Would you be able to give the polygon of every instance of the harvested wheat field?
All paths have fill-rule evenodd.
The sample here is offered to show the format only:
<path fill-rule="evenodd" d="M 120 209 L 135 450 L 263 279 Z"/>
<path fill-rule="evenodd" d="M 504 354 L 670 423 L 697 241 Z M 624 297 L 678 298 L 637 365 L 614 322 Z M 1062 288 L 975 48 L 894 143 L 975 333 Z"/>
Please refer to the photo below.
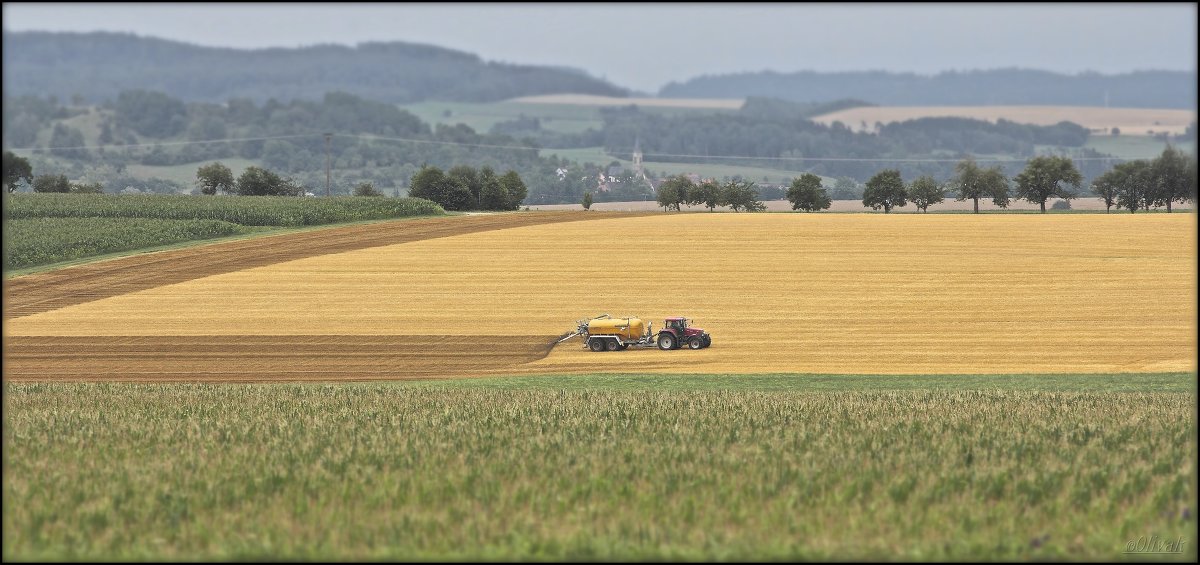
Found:
<path fill-rule="evenodd" d="M 6 320 L 10 380 L 352 380 L 576 372 L 955 374 L 1195 371 L 1195 218 L 1192 214 L 1112 215 L 903 215 L 677 214 L 597 219 L 483 231 L 307 257 L 182 281 Z M 551 348 L 550 343 L 581 319 L 603 313 L 642 316 L 660 327 L 664 316 L 685 315 L 713 334 L 713 346 L 699 351 L 633 350 L 592 354 L 576 339 Z"/>
<path fill-rule="evenodd" d="M 1123 135 L 1148 135 L 1152 132 L 1181 135 L 1190 123 L 1196 120 L 1196 113 L 1192 110 L 1070 106 L 872 106 L 851 108 L 815 117 L 814 121 L 828 125 L 838 120 L 854 131 L 874 131 L 876 122 L 884 123 L 899 122 L 929 117 L 959 117 L 994 122 L 1001 119 L 1019 123 L 1048 126 L 1064 121 L 1075 123 L 1102 135 L 1109 134 L 1115 126 Z"/>

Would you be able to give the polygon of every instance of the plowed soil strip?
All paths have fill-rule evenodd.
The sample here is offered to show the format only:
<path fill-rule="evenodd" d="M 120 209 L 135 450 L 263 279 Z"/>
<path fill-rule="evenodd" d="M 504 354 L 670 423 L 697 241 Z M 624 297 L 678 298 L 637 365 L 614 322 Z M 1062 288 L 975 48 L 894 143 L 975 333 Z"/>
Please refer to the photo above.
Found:
<path fill-rule="evenodd" d="M 147 289 L 235 271 L 321 255 L 492 230 L 542 224 L 641 215 L 645 214 L 585 212 L 575 211 L 443 217 L 417 219 L 324 229 L 132 256 L 14 278 L 8 281 L 4 320 L 11 319 Z"/>
<path fill-rule="evenodd" d="M 392 380 L 438 377 L 463 377 L 515 373 L 523 365 L 547 356 L 555 336 L 482 336 L 460 335 L 402 336 L 300 336 L 224 335 L 220 336 L 108 336 L 100 337 L 18 336 L 8 337 L 5 379 L 15 381 L 220 382 Z"/>

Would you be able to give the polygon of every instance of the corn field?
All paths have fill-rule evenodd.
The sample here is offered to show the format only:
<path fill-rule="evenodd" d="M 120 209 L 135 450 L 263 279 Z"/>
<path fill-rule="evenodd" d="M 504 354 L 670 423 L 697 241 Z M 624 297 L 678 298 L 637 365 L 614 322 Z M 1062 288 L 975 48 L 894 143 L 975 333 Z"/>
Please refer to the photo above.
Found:
<path fill-rule="evenodd" d="M 5 560 L 214 559 L 607 559 L 917 559 L 1120 559 L 1128 541 L 1148 534 L 1190 540 L 1179 560 L 1195 557 L 1194 397 L 1191 393 L 988 391 L 655 391 L 482 389 L 437 385 L 149 385 L 9 384 L 6 396 L 4 499 Z"/>
<path fill-rule="evenodd" d="M 204 197 L 184 195 L 116 195 L 94 194 L 15 194 L 9 195 L 6 204 L 6 217 L 12 219 L 43 217 L 93 217 L 216 220 L 249 226 L 300 226 L 427 215 L 439 215 L 445 212 L 436 204 L 422 199 L 353 197 L 337 198 L 301 198 L 256 196 L 220 197 Z"/>
<path fill-rule="evenodd" d="M 443 214 L 441 207 L 427 200 L 402 198 L 340 198 L 326 199 L 271 197 L 204 197 L 180 195 L 41 194 L 8 194 L 5 201 L 6 269 L 19 269 L 115 252 L 134 250 L 187 241 L 208 239 L 253 231 L 250 227 L 289 227 Z"/>
<path fill-rule="evenodd" d="M 5 225 L 6 255 L 6 269 L 21 268 L 116 252 L 164 245 L 186 241 L 207 239 L 244 233 L 247 228 L 233 223 L 216 220 L 165 220 L 159 219 L 91 217 L 79 218 L 42 217 L 7 221 Z"/>

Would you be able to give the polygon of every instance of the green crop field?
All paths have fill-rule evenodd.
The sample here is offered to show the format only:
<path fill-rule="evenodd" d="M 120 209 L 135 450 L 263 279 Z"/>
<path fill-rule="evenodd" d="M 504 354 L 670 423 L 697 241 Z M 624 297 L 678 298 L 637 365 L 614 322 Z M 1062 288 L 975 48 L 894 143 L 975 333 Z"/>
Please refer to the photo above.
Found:
<path fill-rule="evenodd" d="M 1159 156 L 1166 147 L 1168 143 L 1149 136 L 1133 136 L 1129 135 L 1113 136 L 1094 136 L 1089 136 L 1085 147 L 1123 159 L 1152 159 Z M 1172 143 L 1173 146 L 1190 154 L 1195 151 L 1195 141 L 1191 142 Z"/>
<path fill-rule="evenodd" d="M 265 227 L 284 228 L 445 214 L 435 203 L 420 199 L 355 197 L 322 198 L 162 195 L 150 194 L 130 195 L 29 193 L 5 195 L 6 270 L 44 265 L 121 251 L 144 249 L 186 241 L 196 241 L 260 231 Z"/>
<path fill-rule="evenodd" d="M 581 376 L 339 385 L 6 384 L 4 560 L 471 560 L 724 560 L 879 559 L 1120 560 L 1138 538 L 1186 539 L 1182 554 L 1154 555 L 1157 559 L 1195 560 L 1195 374 L 1127 375 L 972 377 L 841 377 L 834 375 Z"/>
<path fill-rule="evenodd" d="M 513 120 L 523 116 L 539 118 L 542 129 L 564 133 L 578 133 L 590 128 L 601 129 L 603 125 L 600 112 L 601 106 L 568 104 L 510 102 L 483 103 L 424 102 L 398 106 L 412 113 L 427 123 L 452 125 L 462 123 L 481 133 L 487 133 L 496 123 Z M 719 109 L 639 106 L 640 111 L 662 115 L 675 115 L 691 113 L 718 113 L 732 111 Z"/>
<path fill-rule="evenodd" d="M 5 269 L 17 269 L 66 261 L 116 252 L 155 247 L 185 241 L 196 241 L 246 233 L 248 228 L 233 223 L 216 220 L 174 220 L 131 218 L 63 218 L 51 217 L 10 220 L 5 223 L 6 256 Z"/>

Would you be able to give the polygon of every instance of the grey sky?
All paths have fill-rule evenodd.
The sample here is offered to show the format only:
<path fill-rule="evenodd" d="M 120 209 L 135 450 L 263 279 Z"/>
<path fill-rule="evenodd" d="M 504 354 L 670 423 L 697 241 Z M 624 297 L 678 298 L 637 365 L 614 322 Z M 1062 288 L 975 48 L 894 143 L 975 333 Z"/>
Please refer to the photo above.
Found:
<path fill-rule="evenodd" d="M 124 31 L 205 45 L 246 48 L 334 43 L 351 45 L 364 41 L 402 41 L 431 44 L 470 52 L 490 61 L 575 66 L 619 85 L 653 93 L 666 83 L 702 75 L 771 69 L 780 72 L 870 70 L 908 71 L 929 74 L 949 70 L 1019 67 L 1074 73 L 1088 70 L 1109 73 L 1151 69 L 1196 71 L 1197 13 L 1196 4 L 692 4 L 143 4 L 45 4 L 5 2 L 2 10 L 5 30 Z"/>

